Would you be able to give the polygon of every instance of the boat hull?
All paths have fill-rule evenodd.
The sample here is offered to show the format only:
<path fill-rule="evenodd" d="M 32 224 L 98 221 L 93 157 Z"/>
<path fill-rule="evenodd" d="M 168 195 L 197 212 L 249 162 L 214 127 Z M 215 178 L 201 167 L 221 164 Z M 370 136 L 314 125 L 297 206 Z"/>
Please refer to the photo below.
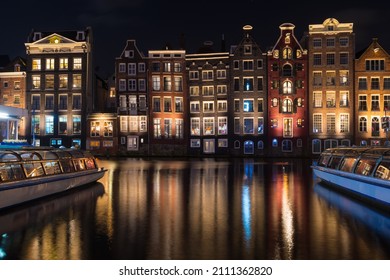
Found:
<path fill-rule="evenodd" d="M 364 199 L 365 201 L 373 203 L 381 207 L 390 208 L 390 181 L 368 176 L 359 175 L 341 171 L 318 166 L 312 166 L 313 171 L 315 176 L 324 182 L 355 195 L 357 197 Z"/>
<path fill-rule="evenodd" d="M 30 180 L 25 180 L 17 182 L 12 182 L 4 184 L 0 184 L 0 209 L 2 209 L 17 205 L 41 198 L 59 193 L 98 181 L 100 179 L 104 176 L 106 169 L 101 168 L 97 170 L 88 170 L 80 172 L 41 177 L 34 178 Z"/>

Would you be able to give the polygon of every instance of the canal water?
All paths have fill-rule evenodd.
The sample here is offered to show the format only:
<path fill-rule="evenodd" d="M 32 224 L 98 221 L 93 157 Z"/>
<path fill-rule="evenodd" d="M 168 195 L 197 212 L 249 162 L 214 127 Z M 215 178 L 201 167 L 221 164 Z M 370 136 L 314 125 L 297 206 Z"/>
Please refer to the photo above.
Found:
<path fill-rule="evenodd" d="M 17 260 L 122 260 L 126 259 L 147 260 L 256 260 L 289 260 L 353 260 L 390 259 L 390 215 L 339 193 L 320 183 L 313 175 L 310 166 L 313 161 L 306 159 L 211 159 L 141 159 L 137 158 L 115 159 L 99 159 L 100 164 L 109 170 L 99 182 L 71 192 L 0 212 L 0 259 Z"/>

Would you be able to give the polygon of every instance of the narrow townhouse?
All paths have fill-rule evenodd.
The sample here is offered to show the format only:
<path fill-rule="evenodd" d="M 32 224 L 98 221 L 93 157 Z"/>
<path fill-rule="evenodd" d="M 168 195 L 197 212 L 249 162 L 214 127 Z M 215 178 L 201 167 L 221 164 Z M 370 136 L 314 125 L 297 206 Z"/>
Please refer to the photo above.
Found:
<path fill-rule="evenodd" d="M 253 155 L 264 155 L 265 151 L 266 135 L 267 131 L 266 127 L 268 110 L 267 105 L 267 96 L 266 79 L 267 75 L 266 68 L 266 53 L 263 52 L 253 37 L 253 27 L 246 24 L 243 28 L 243 36 L 241 40 L 238 44 L 231 47 L 230 56 L 230 80 L 231 88 L 228 94 L 229 128 L 229 153 L 234 156 Z"/>
<path fill-rule="evenodd" d="M 269 146 L 268 151 L 270 155 L 277 156 L 303 156 L 307 154 L 308 123 L 307 92 L 307 74 L 308 52 L 302 46 L 294 35 L 295 25 L 291 23 L 284 23 L 279 26 L 280 30 L 280 36 L 272 49 L 268 51 L 268 108 L 268 140 Z"/>

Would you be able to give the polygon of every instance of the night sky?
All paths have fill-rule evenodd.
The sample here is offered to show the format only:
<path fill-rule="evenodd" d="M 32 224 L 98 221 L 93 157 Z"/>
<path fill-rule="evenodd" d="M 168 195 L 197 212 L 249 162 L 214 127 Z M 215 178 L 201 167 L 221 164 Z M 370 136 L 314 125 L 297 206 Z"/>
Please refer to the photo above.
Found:
<path fill-rule="evenodd" d="M 213 41 L 216 49 L 220 48 L 221 35 L 224 34 L 227 47 L 239 43 L 242 37 L 242 27 L 247 24 L 253 25 L 253 36 L 264 52 L 275 44 L 280 34 L 279 25 L 288 22 L 295 24 L 295 36 L 300 39 L 310 24 L 318 24 L 331 17 L 335 18 L 342 23 L 353 22 L 356 36 L 356 52 L 370 44 L 373 37 L 378 38 L 381 45 L 390 53 L 390 3 L 382 4 L 373 1 L 377 6 L 359 4 L 347 5 L 347 1 L 325 2 L 314 2 L 308 5 L 300 1 L 258 1 L 254 0 L 226 1 L 199 0 L 189 1 L 125 0 L 77 0 L 55 1 L 44 0 L 34 1 L 2 1 L 2 13 L 0 17 L 0 33 L 2 37 L 0 45 L 0 54 L 8 54 L 11 59 L 18 55 L 25 56 L 24 44 L 31 30 L 41 31 L 80 30 L 91 25 L 94 36 L 94 46 L 95 64 L 103 77 L 114 72 L 115 57 L 119 56 L 125 45 L 127 39 L 135 39 L 140 50 L 147 54 L 147 50 L 163 48 L 168 42 L 173 48 L 178 48 L 180 38 L 184 36 L 187 52 L 193 53 L 206 41 Z M 326 8 L 320 9 L 321 4 Z"/>

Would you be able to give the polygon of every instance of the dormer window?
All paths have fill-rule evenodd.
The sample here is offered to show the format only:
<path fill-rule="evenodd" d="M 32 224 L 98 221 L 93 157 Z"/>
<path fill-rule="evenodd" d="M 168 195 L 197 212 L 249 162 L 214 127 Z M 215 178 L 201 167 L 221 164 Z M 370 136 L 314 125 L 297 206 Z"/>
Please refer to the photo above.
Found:
<path fill-rule="evenodd" d="M 14 68 L 14 72 L 20 72 L 21 68 L 19 64 L 15 64 Z"/>

